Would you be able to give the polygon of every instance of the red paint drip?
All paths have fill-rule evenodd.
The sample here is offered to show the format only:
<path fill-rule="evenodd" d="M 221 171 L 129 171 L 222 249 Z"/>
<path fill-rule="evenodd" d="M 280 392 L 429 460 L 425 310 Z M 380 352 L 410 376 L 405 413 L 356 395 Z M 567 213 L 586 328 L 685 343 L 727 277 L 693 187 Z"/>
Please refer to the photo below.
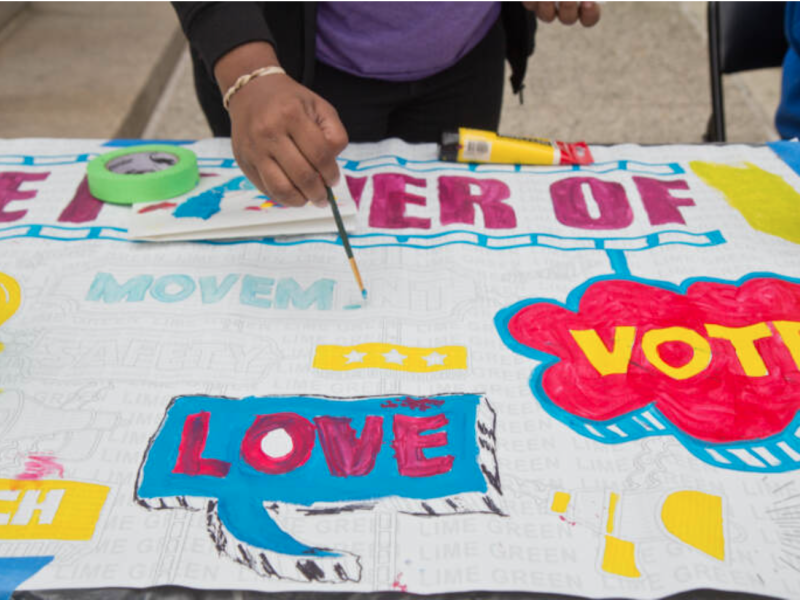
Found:
<path fill-rule="evenodd" d="M 147 206 L 138 211 L 139 214 L 143 214 L 156 211 L 157 210 L 176 207 L 177 204 L 169 202 L 163 202 Z"/>
<path fill-rule="evenodd" d="M 55 473 L 58 477 L 63 478 L 64 472 L 64 468 L 57 462 L 56 458 L 50 455 L 40 454 L 30 454 L 25 464 L 25 471 L 15 477 L 16 479 L 23 480 L 38 480 Z"/>

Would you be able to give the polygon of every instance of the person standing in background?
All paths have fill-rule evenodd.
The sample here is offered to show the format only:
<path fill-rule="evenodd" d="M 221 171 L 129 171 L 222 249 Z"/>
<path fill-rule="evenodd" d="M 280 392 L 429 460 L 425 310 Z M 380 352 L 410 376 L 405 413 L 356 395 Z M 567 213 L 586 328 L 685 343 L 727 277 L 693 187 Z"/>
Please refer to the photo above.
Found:
<path fill-rule="evenodd" d="M 260 190 L 283 205 L 300 206 L 309 201 L 326 206 L 326 186 L 336 185 L 339 175 L 336 158 L 349 141 L 365 143 L 395 136 L 409 142 L 437 142 L 442 131 L 464 126 L 496 131 L 502 103 L 504 60 L 510 61 L 512 91 L 521 94 L 528 56 L 533 52 L 536 19 L 594 26 L 601 14 L 596 2 L 386 2 L 174 2 L 174 7 L 190 44 L 197 96 L 215 136 L 231 136 L 234 155 L 245 176 Z"/>
<path fill-rule="evenodd" d="M 785 23 L 785 32 L 789 47 L 783 63 L 781 97 L 775 120 L 776 127 L 782 139 L 789 139 L 800 137 L 800 10 L 795 2 L 786 2 Z"/>

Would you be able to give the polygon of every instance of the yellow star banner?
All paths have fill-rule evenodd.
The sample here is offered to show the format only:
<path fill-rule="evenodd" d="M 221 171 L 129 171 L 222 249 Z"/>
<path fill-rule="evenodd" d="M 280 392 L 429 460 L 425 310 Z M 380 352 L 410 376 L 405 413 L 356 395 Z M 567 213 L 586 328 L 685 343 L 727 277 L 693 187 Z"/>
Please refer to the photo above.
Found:
<path fill-rule="evenodd" d="M 465 346 L 445 346 L 433 348 L 412 347 L 381 343 L 366 343 L 354 346 L 324 345 L 317 346 L 313 362 L 313 368 L 325 370 L 346 371 L 358 369 L 375 368 L 421 373 L 426 373 L 446 370 L 467 369 L 467 352 Z"/>

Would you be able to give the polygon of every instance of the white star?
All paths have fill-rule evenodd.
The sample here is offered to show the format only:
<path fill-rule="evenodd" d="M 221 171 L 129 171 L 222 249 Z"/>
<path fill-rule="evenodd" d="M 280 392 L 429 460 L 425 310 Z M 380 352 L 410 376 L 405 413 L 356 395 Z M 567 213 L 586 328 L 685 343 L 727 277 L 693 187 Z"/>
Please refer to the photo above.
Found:
<path fill-rule="evenodd" d="M 353 350 L 348 354 L 343 356 L 348 359 L 346 364 L 359 363 L 363 362 L 363 359 L 367 353 L 355 351 L 357 350 Z"/>
<path fill-rule="evenodd" d="M 437 365 L 444 366 L 444 361 L 447 357 L 447 355 L 442 355 L 434 351 L 432 353 L 426 356 L 422 357 L 426 362 L 428 367 Z"/>
<path fill-rule="evenodd" d="M 401 365 L 403 364 L 403 361 L 408 357 L 398 353 L 397 349 L 393 349 L 388 353 L 382 355 L 385 359 L 387 363 L 391 363 Z"/>

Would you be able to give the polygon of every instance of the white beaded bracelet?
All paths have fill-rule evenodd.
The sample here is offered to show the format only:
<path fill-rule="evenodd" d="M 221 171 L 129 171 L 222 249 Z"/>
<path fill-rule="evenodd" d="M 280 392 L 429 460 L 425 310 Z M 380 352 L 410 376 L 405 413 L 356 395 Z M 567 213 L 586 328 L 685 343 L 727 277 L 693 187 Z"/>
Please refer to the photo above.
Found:
<path fill-rule="evenodd" d="M 245 85 L 254 79 L 263 76 L 277 74 L 285 74 L 285 70 L 277 66 L 270 66 L 268 67 L 260 68 L 248 74 L 240 76 L 232 86 L 228 89 L 223 98 L 223 104 L 226 110 L 228 110 L 230 101 L 233 95 L 241 89 Z"/>

